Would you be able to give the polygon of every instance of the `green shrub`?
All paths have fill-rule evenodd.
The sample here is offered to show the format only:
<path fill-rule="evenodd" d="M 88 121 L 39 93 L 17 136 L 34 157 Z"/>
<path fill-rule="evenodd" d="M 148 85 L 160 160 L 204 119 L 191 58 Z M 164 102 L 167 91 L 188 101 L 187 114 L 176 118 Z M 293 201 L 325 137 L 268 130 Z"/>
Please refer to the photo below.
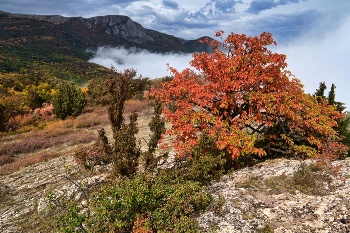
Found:
<path fill-rule="evenodd" d="M 180 158 L 176 159 L 176 170 L 175 168 L 176 177 L 181 177 L 182 179 L 191 180 L 199 182 L 203 185 L 208 185 L 211 180 L 220 178 L 225 170 L 226 165 L 232 164 L 231 157 L 218 149 L 216 147 L 214 139 L 207 135 L 203 135 L 198 145 L 193 148 L 191 154 L 188 155 L 187 158 Z"/>
<path fill-rule="evenodd" d="M 61 119 L 65 119 L 69 116 L 71 116 L 75 117 L 81 114 L 86 104 L 86 101 L 85 94 L 74 84 L 63 83 L 63 84 L 59 86 L 56 92 L 53 97 L 53 111 L 56 116 Z"/>
<path fill-rule="evenodd" d="M 148 151 L 144 153 L 143 158 L 144 156 L 145 165 L 146 169 L 152 169 L 156 167 L 157 163 L 162 156 L 155 158 L 154 154 L 156 149 L 158 145 L 159 140 L 162 139 L 162 133 L 163 135 L 166 131 L 165 126 L 165 121 L 164 117 L 161 117 L 162 110 L 163 108 L 160 102 L 156 100 L 156 104 L 154 107 L 155 116 L 152 118 L 148 125 L 150 127 L 151 133 L 152 131 L 150 139 L 148 143 Z"/>
<path fill-rule="evenodd" d="M 142 227 L 153 232 L 199 232 L 198 226 L 194 216 L 208 208 L 212 198 L 209 194 L 204 193 L 198 183 L 192 182 L 177 183 L 171 176 L 167 176 L 163 173 L 155 177 L 145 174 L 137 174 L 132 179 L 128 178 L 123 178 L 115 181 L 110 185 L 104 188 L 98 193 L 93 193 L 90 198 L 89 211 L 85 214 L 80 214 L 77 205 L 69 204 L 65 214 L 58 217 L 58 226 L 61 231 L 68 232 L 72 232 L 72 228 L 77 232 L 113 232 L 126 231 L 130 232 L 135 227 Z M 144 220 L 142 226 L 140 226 L 140 219 Z"/>
<path fill-rule="evenodd" d="M 90 214 L 88 210 L 86 214 L 80 214 L 81 208 L 78 203 L 70 199 L 65 190 L 60 196 L 55 192 L 49 190 L 47 196 L 49 203 L 49 210 L 51 216 L 53 215 L 56 222 L 56 228 L 61 232 L 69 233 L 80 232 L 87 232 L 83 224 L 87 219 Z"/>
<path fill-rule="evenodd" d="M 137 134 L 138 130 L 136 121 L 138 116 L 135 112 L 129 117 L 130 121 L 129 125 L 123 123 L 121 129 L 114 133 L 114 152 L 113 156 L 114 168 L 114 175 L 128 176 L 135 175 L 138 164 L 138 160 L 141 154 L 140 147 L 136 143 L 136 139 L 135 135 Z"/>
<path fill-rule="evenodd" d="M 112 158 L 114 165 L 113 175 L 129 176 L 135 173 L 138 165 L 138 159 L 141 153 L 139 146 L 136 145 L 136 139 L 135 135 L 137 134 L 138 130 L 136 121 L 138 116 L 135 112 L 129 116 L 130 122 L 129 124 L 125 124 L 123 115 L 125 103 L 128 97 L 129 84 L 136 75 L 136 71 L 132 69 L 127 69 L 122 73 L 114 73 L 109 79 L 107 83 L 109 103 L 108 109 L 108 113 L 112 128 L 114 141 L 114 152 Z M 116 70 L 112 67 L 114 71 Z"/>
<path fill-rule="evenodd" d="M 225 205 L 226 201 L 226 200 L 223 196 L 219 194 L 218 197 L 218 198 L 214 203 L 213 201 L 212 211 L 214 211 L 215 215 L 218 216 L 222 216 L 225 214 L 222 211 L 222 207 Z"/>
<path fill-rule="evenodd" d="M 86 232 L 84 229 L 83 224 L 84 222 L 87 218 L 87 216 L 83 214 L 79 214 L 79 213 L 81 209 L 76 202 L 69 202 L 68 206 L 66 206 L 67 210 L 67 214 L 60 215 L 57 219 L 56 226 L 60 231 L 61 232 L 69 233 L 82 232 Z"/>

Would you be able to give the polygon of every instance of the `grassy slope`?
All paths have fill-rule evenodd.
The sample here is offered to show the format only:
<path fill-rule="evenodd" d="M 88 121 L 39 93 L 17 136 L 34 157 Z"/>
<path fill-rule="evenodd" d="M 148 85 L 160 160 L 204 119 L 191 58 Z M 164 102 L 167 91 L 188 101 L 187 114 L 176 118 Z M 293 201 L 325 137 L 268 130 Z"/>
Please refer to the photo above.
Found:
<path fill-rule="evenodd" d="M 0 74 L 4 75 L 11 73 L 26 77 L 33 80 L 39 80 L 42 82 L 53 82 L 52 79 L 59 80 L 61 79 L 73 81 L 81 85 L 93 78 L 100 77 L 106 77 L 108 69 L 92 63 L 86 62 L 91 58 L 92 54 L 86 53 L 82 48 L 83 44 L 77 44 L 73 38 L 70 38 L 70 34 L 62 34 L 57 30 L 56 26 L 50 23 L 27 18 L 0 18 Z"/>

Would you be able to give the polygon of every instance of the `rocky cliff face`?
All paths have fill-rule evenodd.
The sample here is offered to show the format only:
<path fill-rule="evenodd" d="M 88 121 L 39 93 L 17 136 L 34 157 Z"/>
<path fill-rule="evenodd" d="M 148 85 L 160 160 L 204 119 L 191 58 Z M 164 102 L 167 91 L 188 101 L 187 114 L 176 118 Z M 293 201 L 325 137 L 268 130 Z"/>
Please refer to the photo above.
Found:
<path fill-rule="evenodd" d="M 94 17 L 86 19 L 84 18 L 80 18 L 81 22 L 82 22 L 89 28 L 93 30 L 98 30 L 98 28 L 103 27 L 106 33 L 109 35 L 117 36 L 126 39 L 130 40 L 136 43 L 142 43 L 148 41 L 155 41 L 150 34 L 147 29 L 143 28 L 139 23 L 135 22 L 126 16 L 110 15 L 106 16 L 102 16 Z"/>
<path fill-rule="evenodd" d="M 79 18 L 80 21 L 90 29 L 94 31 L 99 31 L 103 30 L 106 35 L 112 38 L 114 37 L 121 38 L 127 42 L 136 43 L 136 47 L 146 47 L 158 45 L 162 45 L 164 50 L 167 52 L 200 52 L 204 51 L 209 53 L 213 51 L 210 46 L 201 44 L 196 40 L 187 40 L 162 33 L 152 30 L 146 29 L 140 24 L 134 21 L 130 18 L 126 16 L 116 15 L 109 15 L 105 16 L 100 16 L 84 19 L 86 18 Z M 202 40 L 207 37 L 203 37 Z M 145 48 L 151 50 L 153 49 Z"/>

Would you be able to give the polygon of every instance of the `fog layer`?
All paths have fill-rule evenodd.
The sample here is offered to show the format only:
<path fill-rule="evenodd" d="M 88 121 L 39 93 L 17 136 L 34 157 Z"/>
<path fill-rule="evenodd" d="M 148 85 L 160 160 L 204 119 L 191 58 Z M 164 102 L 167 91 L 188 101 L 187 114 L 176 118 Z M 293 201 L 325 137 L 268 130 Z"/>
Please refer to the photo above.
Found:
<path fill-rule="evenodd" d="M 286 54 L 288 66 L 286 70 L 290 70 L 301 83 L 305 85 L 304 89 L 306 93 L 314 94 L 319 85 L 319 83 L 325 81 L 328 88 L 325 93 L 326 97 L 333 82 L 336 86 L 336 100 L 345 103 L 348 111 L 350 111 L 348 104 L 350 99 L 349 84 L 349 78 L 350 68 L 348 56 L 350 52 L 350 44 L 348 40 L 350 33 L 348 26 L 350 23 L 350 16 L 340 26 L 327 33 L 322 33 L 318 30 L 312 31 L 306 36 L 298 39 L 294 41 L 287 46 L 279 45 L 275 46 L 271 45 L 269 49 L 280 54 Z M 142 74 L 143 77 L 148 77 L 152 79 L 166 76 L 172 74 L 167 69 L 166 63 L 180 71 L 186 68 L 192 68 L 189 63 L 193 58 L 191 54 L 161 54 L 151 53 L 145 50 L 137 51 L 135 49 L 129 50 L 118 48 L 99 48 L 95 53 L 95 57 L 89 61 L 99 64 L 108 68 L 112 65 L 116 67 L 118 71 L 122 71 L 127 68 L 132 68 L 136 69 L 138 74 Z"/>
<path fill-rule="evenodd" d="M 190 68 L 189 62 L 193 59 L 192 54 L 178 54 L 170 53 L 164 54 L 152 53 L 148 51 L 144 50 L 139 50 L 133 49 L 127 50 L 123 48 L 115 48 L 101 47 L 95 52 L 95 56 L 88 61 L 104 66 L 110 69 L 112 64 L 118 71 L 123 71 L 124 69 L 133 68 L 136 70 L 138 75 L 140 74 L 144 77 L 148 77 L 152 79 L 171 75 L 166 64 L 169 63 L 169 66 L 178 69 L 179 72 L 186 68 Z"/>

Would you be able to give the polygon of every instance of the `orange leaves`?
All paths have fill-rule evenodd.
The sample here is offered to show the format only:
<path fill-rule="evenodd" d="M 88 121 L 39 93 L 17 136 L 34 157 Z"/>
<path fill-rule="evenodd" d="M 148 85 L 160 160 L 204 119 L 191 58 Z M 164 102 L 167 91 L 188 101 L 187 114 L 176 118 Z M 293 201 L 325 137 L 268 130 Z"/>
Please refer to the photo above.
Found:
<path fill-rule="evenodd" d="M 220 42 L 214 41 L 210 43 L 215 49 L 213 54 L 202 53 L 194 55 L 190 65 L 203 73 L 197 74 L 189 69 L 179 72 L 173 67 L 168 68 L 174 75 L 174 79 L 158 88 L 152 90 L 152 94 L 162 102 L 167 120 L 173 124 L 168 134 L 176 135 L 174 146 L 182 156 L 189 152 L 193 146 L 197 145 L 204 132 L 215 139 L 217 148 L 231 153 L 233 158 L 243 155 L 251 154 L 266 155 L 265 148 L 283 150 L 287 152 L 303 153 L 309 155 L 314 153 L 314 147 L 322 144 L 322 140 L 328 136 L 336 134 L 332 127 L 337 123 L 333 120 L 343 117 L 326 103 L 318 104 L 314 98 L 304 93 L 303 86 L 298 79 L 289 80 L 293 76 L 290 71 L 284 70 L 287 65 L 285 55 L 273 53 L 266 48 L 267 45 L 275 44 L 270 33 L 263 33 L 259 36 L 252 37 L 232 33 L 224 40 L 223 47 L 227 49 L 227 53 L 222 53 L 217 49 Z M 257 146 L 258 135 L 265 137 L 264 145 Z M 221 38 L 225 32 L 221 31 L 214 35 Z M 171 111 L 171 106 L 176 106 L 176 110 Z"/>

